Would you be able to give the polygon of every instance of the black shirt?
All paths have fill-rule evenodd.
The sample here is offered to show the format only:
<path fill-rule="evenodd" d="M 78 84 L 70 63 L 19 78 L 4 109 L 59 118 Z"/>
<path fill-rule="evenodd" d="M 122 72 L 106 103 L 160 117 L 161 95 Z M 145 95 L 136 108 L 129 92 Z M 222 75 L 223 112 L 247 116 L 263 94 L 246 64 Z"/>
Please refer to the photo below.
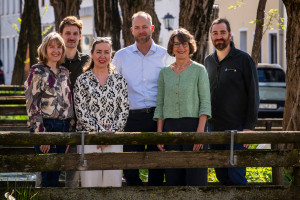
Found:
<path fill-rule="evenodd" d="M 84 65 L 88 62 L 89 58 L 89 56 L 85 54 L 80 53 L 77 51 L 75 56 L 74 59 L 71 59 L 65 58 L 65 62 L 61 65 L 68 69 L 70 74 L 71 88 L 72 93 L 73 93 L 74 85 L 78 76 L 79 76 L 83 73 L 83 69 Z"/>
<path fill-rule="evenodd" d="M 216 52 L 206 57 L 205 62 L 210 82 L 212 107 L 212 118 L 207 122 L 213 131 L 233 130 L 242 125 L 244 129 L 254 129 L 257 121 L 258 108 L 259 104 L 259 97 L 257 71 L 255 64 L 251 57 L 246 53 L 235 48 L 233 42 L 231 42 L 231 49 L 228 55 L 220 62 L 219 61 Z"/>

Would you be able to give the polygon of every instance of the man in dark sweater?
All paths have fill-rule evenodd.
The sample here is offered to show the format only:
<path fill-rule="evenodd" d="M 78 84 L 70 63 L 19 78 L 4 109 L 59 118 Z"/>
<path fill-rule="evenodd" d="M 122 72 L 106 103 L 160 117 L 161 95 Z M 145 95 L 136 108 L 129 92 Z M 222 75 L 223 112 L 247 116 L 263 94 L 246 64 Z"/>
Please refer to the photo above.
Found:
<path fill-rule="evenodd" d="M 59 29 L 59 33 L 64 40 L 66 48 L 66 52 L 65 61 L 62 65 L 68 69 L 70 74 L 71 86 L 72 96 L 73 94 L 74 84 L 75 84 L 77 77 L 83 73 L 83 69 L 84 65 L 88 62 L 89 56 L 85 54 L 80 53 L 77 49 L 78 44 L 81 38 L 82 21 L 77 19 L 75 16 L 69 16 L 64 18 L 60 24 Z M 79 187 L 79 172 L 75 171 L 66 171 L 66 178 L 65 187 Z M 77 149 L 76 145 L 72 145 L 69 149 L 69 153 L 77 153 Z"/>
<path fill-rule="evenodd" d="M 205 60 L 205 66 L 206 66 L 210 81 L 211 94 L 212 112 L 212 118 L 208 122 L 208 131 L 215 131 L 234 130 L 243 131 L 248 131 L 253 130 L 256 125 L 259 101 L 258 86 L 257 72 L 255 64 L 251 57 L 246 53 L 235 48 L 234 44 L 231 40 L 231 31 L 229 22 L 225 19 L 221 18 L 214 21 L 210 28 L 211 39 L 216 51 L 210 55 Z M 218 180 L 224 185 L 247 185 L 247 181 L 245 177 L 246 173 L 246 168 L 217 168 L 215 169 Z M 230 144 L 222 145 L 216 145 L 212 144 L 210 147 L 217 150 L 225 149 L 230 150 Z M 237 150 L 247 149 L 248 144 L 235 144 L 234 149 Z"/>

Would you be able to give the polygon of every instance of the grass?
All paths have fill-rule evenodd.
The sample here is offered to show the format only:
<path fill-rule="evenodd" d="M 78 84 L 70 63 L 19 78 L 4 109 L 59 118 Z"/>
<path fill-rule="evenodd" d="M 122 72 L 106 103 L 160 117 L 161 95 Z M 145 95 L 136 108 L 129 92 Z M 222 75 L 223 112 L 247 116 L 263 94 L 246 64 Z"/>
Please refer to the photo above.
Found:
<path fill-rule="evenodd" d="M 33 193 L 32 188 L 32 186 L 26 183 L 19 185 L 16 181 L 13 187 L 9 186 L 9 183 L 7 183 L 7 191 L 8 195 L 12 195 L 16 200 L 38 200 L 38 193 Z M 3 194 L 1 199 L 3 200 L 7 200 L 6 199 Z"/>

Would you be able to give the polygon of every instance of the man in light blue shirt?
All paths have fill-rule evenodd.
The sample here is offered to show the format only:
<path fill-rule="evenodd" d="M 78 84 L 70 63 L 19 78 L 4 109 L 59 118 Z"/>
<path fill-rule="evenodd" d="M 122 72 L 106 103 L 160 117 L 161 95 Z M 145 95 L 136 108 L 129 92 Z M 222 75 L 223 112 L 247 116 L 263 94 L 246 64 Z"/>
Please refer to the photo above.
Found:
<path fill-rule="evenodd" d="M 116 53 L 112 62 L 116 67 L 118 72 L 121 73 L 126 80 L 128 85 L 128 91 L 130 107 L 129 117 L 124 132 L 153 132 L 157 131 L 157 126 L 155 121 L 153 121 L 153 116 L 156 104 L 159 72 L 164 67 L 171 64 L 175 60 L 169 56 L 166 49 L 154 43 L 152 36 L 154 29 L 151 16 L 147 13 L 143 12 L 137 12 L 132 17 L 132 24 L 131 31 L 135 40 L 134 44 L 120 50 Z M 150 186 L 158 186 L 163 185 L 164 175 L 164 171 L 161 169 L 149 169 L 148 184 Z M 129 186 L 144 185 L 139 177 L 139 169 L 136 170 L 124 170 L 124 175 L 127 185 Z M 144 145 L 124 145 L 124 152 L 142 151 L 146 150 Z M 158 151 L 158 150 L 156 145 L 147 145 L 147 151 Z"/>

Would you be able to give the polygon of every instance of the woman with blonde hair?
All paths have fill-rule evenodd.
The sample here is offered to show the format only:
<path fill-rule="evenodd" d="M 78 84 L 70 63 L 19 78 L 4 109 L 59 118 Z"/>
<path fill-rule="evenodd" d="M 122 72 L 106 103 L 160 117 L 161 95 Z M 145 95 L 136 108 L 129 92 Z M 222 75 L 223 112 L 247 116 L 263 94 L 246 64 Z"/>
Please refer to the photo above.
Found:
<path fill-rule="evenodd" d="M 28 77 L 24 84 L 25 88 L 26 104 L 26 108 L 29 118 L 30 132 L 68 132 L 71 130 L 72 126 L 74 114 L 70 86 L 69 71 L 60 65 L 64 62 L 65 50 L 65 45 L 63 40 L 58 33 L 52 32 L 45 37 L 38 49 L 38 64 L 32 66 Z M 57 187 L 59 184 L 59 179 L 60 171 L 53 171 L 51 172 L 42 172 L 42 180 L 41 187 Z M 63 153 L 67 152 L 65 145 L 35 145 L 36 154 L 49 153 Z"/>
<path fill-rule="evenodd" d="M 127 84 L 124 78 L 118 73 L 114 69 L 111 65 L 112 45 L 110 38 L 103 37 L 99 37 L 93 43 L 91 51 L 91 61 L 84 68 L 84 73 L 78 77 L 75 84 L 74 97 L 74 102 L 77 119 L 77 123 L 76 127 L 77 131 L 102 132 L 116 132 L 122 131 L 125 126 L 129 112 L 129 105 L 127 88 Z M 121 187 L 122 183 L 122 170 L 96 170 L 92 171 L 81 171 L 80 174 L 82 187 L 106 187 L 110 186 L 115 187 Z M 123 145 L 84 145 L 84 153 L 123 152 Z M 79 146 L 78 151 L 80 152 L 82 146 Z"/>

